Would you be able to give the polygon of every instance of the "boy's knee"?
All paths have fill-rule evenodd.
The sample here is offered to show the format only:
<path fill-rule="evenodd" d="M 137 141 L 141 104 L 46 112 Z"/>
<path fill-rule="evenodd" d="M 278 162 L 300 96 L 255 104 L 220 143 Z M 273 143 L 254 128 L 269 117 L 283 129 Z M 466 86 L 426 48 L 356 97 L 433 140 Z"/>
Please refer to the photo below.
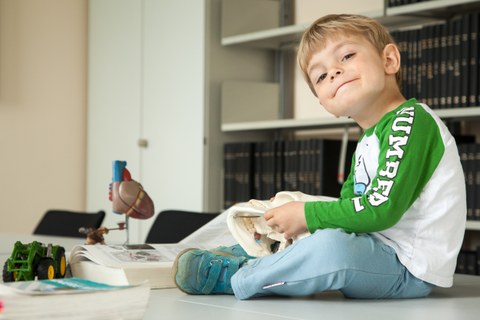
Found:
<path fill-rule="evenodd" d="M 312 236 L 315 237 L 319 244 L 326 247 L 341 248 L 345 247 L 349 248 L 351 242 L 356 235 L 354 234 L 348 233 L 341 229 L 325 229 L 321 230 L 317 230 Z"/>
<path fill-rule="evenodd" d="M 354 246 L 352 242 L 356 236 L 355 234 L 350 234 L 340 229 L 323 229 L 317 231 L 309 237 L 303 240 L 308 240 L 302 245 L 308 246 L 310 254 L 314 253 L 322 259 L 329 259 L 330 262 L 333 259 L 338 259 L 342 260 L 343 258 L 351 256 L 352 250 L 354 250 Z"/>

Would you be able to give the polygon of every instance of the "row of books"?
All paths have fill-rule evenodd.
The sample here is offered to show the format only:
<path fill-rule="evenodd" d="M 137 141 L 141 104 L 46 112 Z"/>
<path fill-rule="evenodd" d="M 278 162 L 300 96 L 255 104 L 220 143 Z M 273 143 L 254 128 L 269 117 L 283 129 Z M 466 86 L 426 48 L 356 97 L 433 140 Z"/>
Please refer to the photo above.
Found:
<path fill-rule="evenodd" d="M 405 5 L 417 3 L 422 2 L 431 1 L 433 0 L 388 0 L 387 5 L 390 8 Z"/>
<path fill-rule="evenodd" d="M 338 197 L 340 193 L 342 178 L 347 176 L 350 169 L 351 159 L 357 142 L 349 141 L 346 146 L 344 160 L 341 161 L 342 142 L 337 140 L 317 139 L 303 139 L 301 140 L 285 140 L 254 142 L 228 143 L 224 145 L 224 207 L 228 208 L 236 203 L 247 201 L 251 199 L 269 199 L 280 191 L 288 191 L 297 190 L 308 194 Z"/>
<path fill-rule="evenodd" d="M 467 201 L 467 220 L 480 220 L 480 144 L 476 143 L 468 143 L 466 144 L 459 144 L 459 153 L 463 168 L 466 181 Z"/>
<path fill-rule="evenodd" d="M 479 12 L 473 12 L 456 16 L 450 20 L 438 24 L 424 26 L 418 29 L 399 31 L 395 31 L 391 33 L 398 45 L 401 54 L 402 64 L 401 70 L 402 76 L 402 92 L 407 97 L 414 97 L 427 104 L 434 109 L 445 108 L 476 107 L 480 105 L 479 73 L 478 68 L 480 64 L 478 33 L 479 21 Z"/>
<path fill-rule="evenodd" d="M 473 250 L 462 250 L 459 254 L 457 260 L 457 264 L 456 268 L 455 273 L 475 275 L 480 275 L 480 246 Z"/>

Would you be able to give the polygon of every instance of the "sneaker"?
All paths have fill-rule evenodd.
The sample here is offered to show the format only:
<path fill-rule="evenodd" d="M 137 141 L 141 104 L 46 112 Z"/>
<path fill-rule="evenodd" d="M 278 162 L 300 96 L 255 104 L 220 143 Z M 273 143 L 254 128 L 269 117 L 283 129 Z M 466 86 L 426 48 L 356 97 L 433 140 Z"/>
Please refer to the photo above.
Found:
<path fill-rule="evenodd" d="M 210 251 L 215 251 L 229 254 L 235 256 L 240 257 L 244 257 L 248 259 L 254 259 L 254 257 L 249 255 L 248 254 L 240 245 L 241 244 L 235 244 L 235 245 L 227 247 L 223 246 L 220 246 L 213 249 Z"/>
<path fill-rule="evenodd" d="M 246 256 L 240 255 L 238 256 L 233 253 L 234 249 L 238 253 L 238 248 L 228 247 L 219 247 L 212 250 L 202 250 L 194 248 L 184 250 L 178 254 L 174 262 L 173 271 L 174 280 L 177 287 L 184 292 L 190 294 L 233 294 L 230 280 L 232 276 L 248 259 Z"/>

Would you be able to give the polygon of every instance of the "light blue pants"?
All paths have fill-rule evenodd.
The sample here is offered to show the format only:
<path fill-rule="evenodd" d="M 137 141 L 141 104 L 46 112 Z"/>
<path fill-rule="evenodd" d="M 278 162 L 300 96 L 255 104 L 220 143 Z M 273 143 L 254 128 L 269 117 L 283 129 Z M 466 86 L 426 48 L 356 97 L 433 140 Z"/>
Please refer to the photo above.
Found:
<path fill-rule="evenodd" d="M 293 244 L 282 251 L 268 256 L 249 261 L 234 274 L 231 281 L 235 296 L 240 299 L 269 295 L 299 296 L 308 295 L 328 290 L 340 290 L 345 297 L 378 299 L 393 298 L 412 298 L 423 297 L 429 294 L 433 286 L 414 277 L 399 261 L 393 249 L 375 237 L 367 234 L 350 234 L 338 229 L 319 230 L 312 235 Z"/>

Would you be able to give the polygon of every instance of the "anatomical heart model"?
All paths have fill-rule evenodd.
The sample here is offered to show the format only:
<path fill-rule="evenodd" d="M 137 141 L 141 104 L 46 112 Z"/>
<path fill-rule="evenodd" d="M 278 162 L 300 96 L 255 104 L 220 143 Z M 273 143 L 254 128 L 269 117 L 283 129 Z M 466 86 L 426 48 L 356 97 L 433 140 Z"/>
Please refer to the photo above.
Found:
<path fill-rule="evenodd" d="M 153 202 L 140 183 L 132 179 L 130 173 L 126 167 L 126 161 L 117 161 L 113 161 L 113 169 L 112 182 L 110 188 L 109 198 L 112 203 L 112 208 L 114 213 L 127 215 L 129 217 L 137 219 L 147 219 L 153 216 L 154 212 L 154 206 Z"/>
<path fill-rule="evenodd" d="M 131 174 L 126 167 L 127 163 L 124 161 L 115 160 L 112 164 L 113 166 L 112 183 L 110 184 L 109 199 L 112 203 L 112 209 L 115 214 L 124 214 L 126 217 L 127 241 L 128 243 L 128 218 L 141 219 L 148 219 L 154 215 L 154 205 L 152 200 L 143 188 L 141 184 L 131 178 Z"/>

